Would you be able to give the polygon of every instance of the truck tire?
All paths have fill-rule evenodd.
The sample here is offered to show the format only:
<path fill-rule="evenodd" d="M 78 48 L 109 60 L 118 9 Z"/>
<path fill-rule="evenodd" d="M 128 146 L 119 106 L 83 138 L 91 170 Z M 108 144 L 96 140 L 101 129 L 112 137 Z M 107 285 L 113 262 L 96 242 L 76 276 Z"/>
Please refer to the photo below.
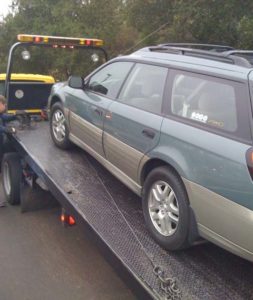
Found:
<path fill-rule="evenodd" d="M 152 170 L 146 179 L 144 184 L 142 202 L 144 217 L 149 231 L 152 237 L 164 248 L 168 250 L 178 250 L 186 248 L 190 246 L 188 241 L 190 226 L 190 210 L 188 198 L 184 185 L 177 174 L 168 167 L 163 166 Z"/>
<path fill-rule="evenodd" d="M 21 184 L 22 172 L 21 164 L 19 155 L 16 153 L 6 153 L 3 157 L 1 171 L 2 169 L 2 180 L 4 193 L 7 201 L 9 203 L 12 205 L 16 205 L 20 204 L 20 188 Z"/>
<path fill-rule="evenodd" d="M 66 121 L 62 104 L 59 101 L 52 106 L 50 114 L 50 131 L 52 139 L 56 146 L 62 149 L 69 149 L 72 145 L 72 144 L 69 139 L 69 131 L 68 126 Z"/>

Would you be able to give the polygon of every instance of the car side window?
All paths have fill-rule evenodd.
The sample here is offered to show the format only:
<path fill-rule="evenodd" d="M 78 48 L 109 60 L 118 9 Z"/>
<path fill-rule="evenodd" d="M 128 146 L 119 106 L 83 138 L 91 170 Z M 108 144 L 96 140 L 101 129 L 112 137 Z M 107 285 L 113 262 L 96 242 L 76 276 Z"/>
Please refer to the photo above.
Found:
<path fill-rule="evenodd" d="M 208 76 L 194 75 L 178 72 L 174 77 L 172 86 L 171 105 L 171 110 L 172 114 L 197 122 L 199 122 L 208 126 L 223 130 L 229 132 L 236 132 L 238 128 L 238 124 L 236 96 L 236 88 L 233 83 L 226 80 L 214 78 Z"/>
<path fill-rule="evenodd" d="M 134 63 L 130 62 L 115 62 L 108 65 L 101 69 L 90 78 L 88 83 L 87 88 L 88 89 L 93 91 L 107 96 L 107 97 L 115 99 L 117 96 L 122 84 Z"/>
<path fill-rule="evenodd" d="M 145 64 L 137 63 L 134 67 L 124 85 L 119 97 L 119 101 L 132 106 L 148 111 L 155 113 L 161 113 L 162 102 L 163 98 L 163 94 L 165 83 L 167 77 L 168 69 L 164 67 L 157 66 Z"/>

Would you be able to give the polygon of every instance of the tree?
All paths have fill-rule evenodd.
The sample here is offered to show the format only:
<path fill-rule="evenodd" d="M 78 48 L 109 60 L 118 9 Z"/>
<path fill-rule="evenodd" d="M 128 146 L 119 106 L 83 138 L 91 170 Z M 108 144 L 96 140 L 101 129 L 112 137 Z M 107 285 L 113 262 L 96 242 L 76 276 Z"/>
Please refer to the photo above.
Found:
<path fill-rule="evenodd" d="M 235 47 L 248 49 L 253 47 L 253 33 L 252 29 L 253 21 L 253 2 L 249 0 L 242 1 L 236 0 L 226 0 L 222 1 L 214 0 L 106 0 L 74 0 L 70 1 L 64 0 L 15 0 L 13 4 L 13 9 L 11 14 L 7 16 L 1 25 L 0 36 L 0 70 L 5 71 L 8 50 L 15 41 L 17 33 L 83 37 L 97 37 L 103 39 L 111 57 L 130 52 L 143 46 L 169 42 L 190 42 L 227 44 Z M 46 68 L 57 69 L 59 74 L 64 72 L 71 56 L 76 65 L 79 64 L 79 70 L 90 67 L 82 62 L 79 54 L 72 54 L 68 53 L 67 57 L 57 57 L 51 50 L 43 59 L 43 64 L 36 64 L 40 71 L 46 72 Z M 34 59 L 41 60 L 43 56 L 41 51 L 33 54 Z M 20 63 L 20 67 L 25 65 Z"/>

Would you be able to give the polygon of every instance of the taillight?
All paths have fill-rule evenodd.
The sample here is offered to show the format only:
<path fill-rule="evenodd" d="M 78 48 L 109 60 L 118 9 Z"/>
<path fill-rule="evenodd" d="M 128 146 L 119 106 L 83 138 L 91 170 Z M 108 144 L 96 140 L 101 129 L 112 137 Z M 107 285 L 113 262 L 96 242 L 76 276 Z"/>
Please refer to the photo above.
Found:
<path fill-rule="evenodd" d="M 248 149 L 246 153 L 246 159 L 247 165 L 250 175 L 253 181 L 253 147 L 252 147 Z"/>
<path fill-rule="evenodd" d="M 62 208 L 61 219 L 62 224 L 65 226 L 72 226 L 76 224 L 76 222 L 73 216 L 72 216 L 67 213 L 66 212 L 64 208 Z"/>

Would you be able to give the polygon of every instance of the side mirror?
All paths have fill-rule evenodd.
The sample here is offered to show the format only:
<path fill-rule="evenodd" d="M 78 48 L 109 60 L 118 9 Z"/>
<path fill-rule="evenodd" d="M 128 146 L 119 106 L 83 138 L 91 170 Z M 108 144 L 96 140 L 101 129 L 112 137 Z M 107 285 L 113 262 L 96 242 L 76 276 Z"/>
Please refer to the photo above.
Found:
<path fill-rule="evenodd" d="M 76 76 L 70 76 L 68 80 L 68 86 L 75 89 L 83 89 L 84 87 L 84 81 L 82 77 Z"/>

